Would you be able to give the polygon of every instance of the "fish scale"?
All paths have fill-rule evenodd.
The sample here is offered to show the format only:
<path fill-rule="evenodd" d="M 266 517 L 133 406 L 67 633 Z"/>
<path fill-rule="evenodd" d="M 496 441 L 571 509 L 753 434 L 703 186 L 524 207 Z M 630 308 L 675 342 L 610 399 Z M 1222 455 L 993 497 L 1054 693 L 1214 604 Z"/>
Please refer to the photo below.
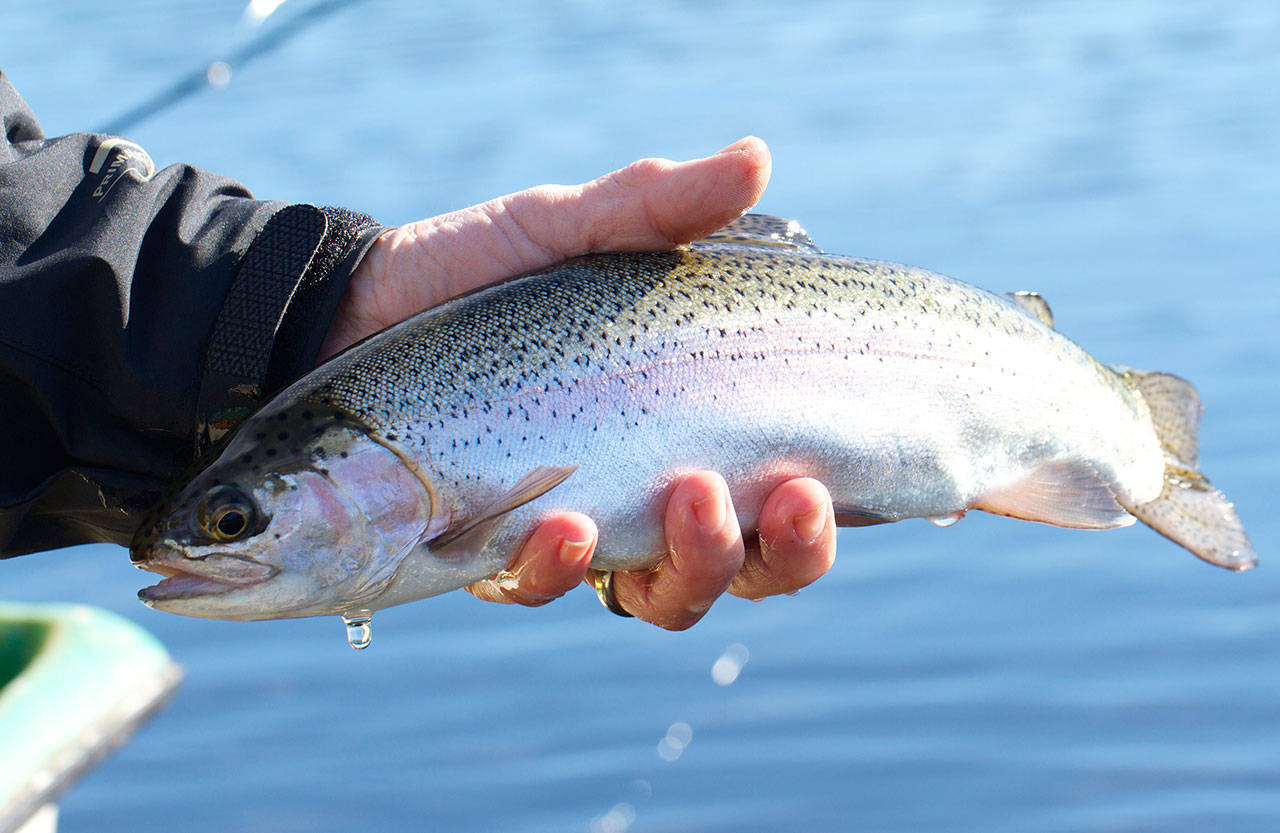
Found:
<path fill-rule="evenodd" d="M 337 489 L 333 500 L 311 493 L 325 509 L 347 501 L 363 516 L 361 490 L 395 476 L 386 466 L 403 465 L 422 517 L 402 518 L 387 495 L 366 524 L 377 533 L 370 550 L 396 552 L 394 565 L 373 570 L 378 580 L 358 582 L 364 595 L 329 604 L 375 609 L 462 586 L 506 567 L 535 521 L 571 509 L 592 515 L 601 531 L 592 566 L 601 570 L 652 567 L 665 553 L 662 518 L 666 495 L 682 474 L 707 467 L 724 474 L 743 528 L 752 529 L 767 493 L 788 478 L 812 475 L 828 485 L 841 521 L 863 523 L 918 517 L 952 520 L 972 508 L 1068 526 L 1103 529 L 1132 522 L 1139 506 L 1195 499 L 1197 523 L 1230 527 L 1192 550 L 1225 566 L 1248 566 L 1254 556 L 1227 501 L 1208 487 L 1169 492 L 1167 471 L 1195 472 L 1195 461 L 1172 460 L 1160 434 L 1194 436 L 1195 424 L 1158 426 L 1155 419 L 1198 420 L 1198 399 L 1182 380 L 1142 388 L 1143 374 L 1109 369 L 1044 322 L 1048 307 L 1030 298 L 997 295 L 922 269 L 822 253 L 788 220 L 748 217 L 710 240 L 666 253 L 593 255 L 469 295 L 401 323 L 351 349 L 292 385 L 246 423 L 220 459 L 192 483 L 148 541 L 168 539 L 171 552 L 210 546 L 191 516 L 214 480 L 236 483 L 260 505 L 278 503 L 257 481 L 276 473 L 320 472 Z M 301 439 L 267 456 L 273 424 L 298 425 Z M 244 547 L 244 558 L 263 559 L 262 547 Z M 276 616 L 317 612 L 316 602 Z M 1186 524 L 1164 517 L 1161 533 Z"/>

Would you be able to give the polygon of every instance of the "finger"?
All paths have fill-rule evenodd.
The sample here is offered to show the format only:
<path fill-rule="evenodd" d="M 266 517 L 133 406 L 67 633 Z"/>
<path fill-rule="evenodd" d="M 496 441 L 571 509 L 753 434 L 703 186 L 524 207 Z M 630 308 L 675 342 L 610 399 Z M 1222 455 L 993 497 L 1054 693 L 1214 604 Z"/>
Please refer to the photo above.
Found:
<path fill-rule="evenodd" d="M 700 239 L 742 215 L 760 200 L 771 174 L 771 158 L 766 143 L 754 137 L 747 137 L 708 157 L 679 163 L 663 159 L 643 159 L 582 186 L 583 238 L 572 254 L 607 251 L 658 250 Z"/>
<path fill-rule="evenodd" d="M 578 513 L 566 513 L 546 520 L 539 524 L 521 550 L 513 564 L 496 577 L 475 583 L 467 587 L 468 592 L 485 601 L 536 606 L 545 604 L 563 595 L 583 580 L 597 540 L 597 532 L 594 522 L 588 516 Z"/>
<path fill-rule="evenodd" d="M 767 145 L 750 136 L 709 157 L 683 162 L 647 158 L 586 184 L 575 186 L 541 186 L 387 231 L 367 253 L 352 277 L 319 355 L 322 360 L 367 335 L 422 310 L 490 283 L 545 267 L 592 251 L 663 250 L 702 237 L 736 218 L 757 202 L 769 180 L 771 162 Z"/>
<path fill-rule="evenodd" d="M 713 472 L 699 472 L 688 476 L 676 485 L 667 504 L 664 524 L 670 553 L 655 571 L 616 573 L 613 579 L 614 594 L 623 608 L 637 617 L 667 629 L 682 630 L 695 624 L 726 589 L 743 565 L 744 550 L 741 532 L 724 480 Z"/>
<path fill-rule="evenodd" d="M 836 526 L 832 501 L 825 487 L 817 481 L 809 478 L 798 478 L 777 486 L 765 501 L 758 524 L 758 545 L 748 549 L 742 569 L 733 580 L 728 592 L 738 596 L 754 599 L 795 591 L 815 581 L 827 572 L 833 564 L 836 550 Z"/>
<path fill-rule="evenodd" d="M 528 189 L 419 224 L 434 233 L 429 241 L 416 241 L 431 248 L 431 256 L 451 274 L 462 274 L 477 285 L 548 266 L 568 258 L 592 252 L 663 250 L 702 237 L 739 216 L 758 201 L 768 182 L 772 162 L 765 142 L 749 136 L 708 157 L 682 162 L 652 158 L 639 160 L 581 186 L 546 185 Z M 487 271 L 475 272 L 477 252 L 484 253 Z M 464 260 L 468 269 L 458 268 Z"/>

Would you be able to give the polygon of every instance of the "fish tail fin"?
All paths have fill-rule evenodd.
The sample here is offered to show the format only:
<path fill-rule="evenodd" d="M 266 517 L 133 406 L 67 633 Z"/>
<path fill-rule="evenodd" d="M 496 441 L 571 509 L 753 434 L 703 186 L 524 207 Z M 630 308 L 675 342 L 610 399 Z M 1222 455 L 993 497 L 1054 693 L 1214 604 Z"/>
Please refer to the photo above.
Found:
<path fill-rule="evenodd" d="M 1203 407 L 1191 383 L 1170 374 L 1118 368 L 1121 378 L 1143 398 L 1149 408 L 1157 436 L 1165 454 L 1164 482 L 1160 495 L 1152 501 L 1133 505 L 1121 500 L 1123 507 L 1145 524 L 1210 563 L 1239 572 L 1256 566 L 1258 559 L 1231 502 L 1198 470 L 1198 426 Z"/>

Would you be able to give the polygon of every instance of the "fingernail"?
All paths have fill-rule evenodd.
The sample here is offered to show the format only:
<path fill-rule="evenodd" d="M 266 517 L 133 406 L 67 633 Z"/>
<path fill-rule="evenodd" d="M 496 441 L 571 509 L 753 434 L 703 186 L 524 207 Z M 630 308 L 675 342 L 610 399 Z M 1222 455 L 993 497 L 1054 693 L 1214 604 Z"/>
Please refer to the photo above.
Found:
<path fill-rule="evenodd" d="M 567 566 L 574 566 L 579 564 L 587 554 L 592 544 L 592 540 L 580 541 L 571 541 L 566 539 L 561 542 L 558 552 L 561 562 Z"/>
<path fill-rule="evenodd" d="M 719 155 L 733 152 L 742 149 L 754 137 L 748 136 L 742 138 L 720 150 L 714 155 Z"/>
<path fill-rule="evenodd" d="M 721 490 L 717 489 L 713 494 L 692 504 L 692 511 L 696 521 L 705 533 L 715 533 L 723 527 L 727 516 L 727 510 L 725 496 Z"/>
<path fill-rule="evenodd" d="M 808 512 L 794 517 L 792 521 L 793 528 L 798 539 L 807 544 L 811 543 L 818 538 L 826 528 L 827 519 L 824 506 L 818 506 Z"/>

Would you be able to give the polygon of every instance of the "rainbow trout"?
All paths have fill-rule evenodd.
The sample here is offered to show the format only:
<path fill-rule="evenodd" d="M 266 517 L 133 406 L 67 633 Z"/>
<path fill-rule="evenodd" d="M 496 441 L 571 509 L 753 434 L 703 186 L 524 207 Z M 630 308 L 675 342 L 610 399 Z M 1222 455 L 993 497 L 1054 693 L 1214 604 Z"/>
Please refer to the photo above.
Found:
<path fill-rule="evenodd" d="M 597 520 L 600 541 L 591 566 L 607 571 L 649 567 L 664 556 L 663 507 L 674 482 L 686 472 L 710 467 L 725 475 L 743 530 L 751 531 L 766 495 L 784 480 L 805 474 L 828 485 L 843 525 L 874 524 L 921 516 L 945 525 L 973 509 L 1067 527 L 1107 530 L 1140 520 L 1212 564 L 1242 571 L 1257 560 L 1232 506 L 1198 471 L 1196 434 L 1201 405 L 1191 385 L 1171 375 L 1104 366 L 1053 328 L 1047 305 L 1035 294 L 996 295 L 926 270 L 822 253 L 793 221 L 749 215 L 709 239 L 666 253 L 593 255 L 471 294 L 411 318 L 351 348 L 290 386 L 243 423 L 213 462 L 160 505 L 134 538 L 132 560 L 167 577 L 138 595 L 152 607 L 184 615 L 241 620 L 341 614 L 358 621 L 377 609 L 454 590 L 505 569 L 535 522 L 560 510 L 581 510 Z"/>

